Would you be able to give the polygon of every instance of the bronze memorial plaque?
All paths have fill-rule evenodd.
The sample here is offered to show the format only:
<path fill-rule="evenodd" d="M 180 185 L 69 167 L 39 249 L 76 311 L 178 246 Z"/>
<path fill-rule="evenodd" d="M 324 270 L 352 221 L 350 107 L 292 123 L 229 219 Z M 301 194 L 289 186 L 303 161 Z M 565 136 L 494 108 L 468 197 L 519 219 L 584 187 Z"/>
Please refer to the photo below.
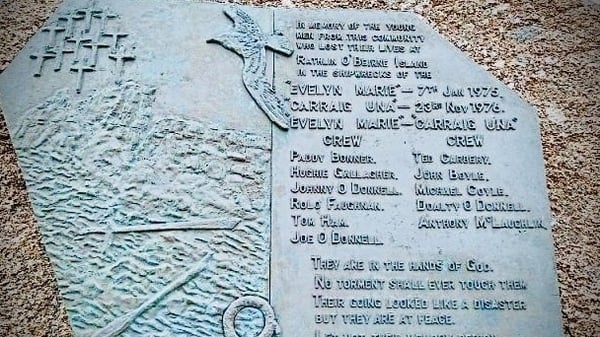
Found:
<path fill-rule="evenodd" d="M 0 99 L 27 184 L 29 195 L 75 336 L 446 337 L 529 337 L 562 335 L 549 209 L 536 111 L 429 27 L 418 15 L 409 12 L 262 8 L 180 1 L 65 1 L 0 77 Z"/>

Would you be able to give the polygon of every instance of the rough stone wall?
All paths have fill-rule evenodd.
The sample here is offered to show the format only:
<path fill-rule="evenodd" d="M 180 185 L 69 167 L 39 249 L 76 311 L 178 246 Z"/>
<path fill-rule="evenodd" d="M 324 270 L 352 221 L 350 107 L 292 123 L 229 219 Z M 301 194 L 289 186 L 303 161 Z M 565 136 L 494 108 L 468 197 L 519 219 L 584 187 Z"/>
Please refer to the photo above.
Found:
<path fill-rule="evenodd" d="M 333 0 L 293 1 L 265 1 L 255 0 L 242 3 L 268 6 L 369 8 L 387 10 L 411 10 L 420 14 L 440 33 L 537 108 L 540 118 L 550 200 L 555 223 L 553 230 L 564 323 L 565 336 L 600 336 L 600 207 L 600 180 L 596 176 L 600 171 L 600 8 L 599 0 L 514 1 L 500 0 L 478 0 L 459 2 L 436 0 L 337 1 Z M 45 253 L 26 192 L 23 178 L 1 113 L 0 116 L 0 336 L 71 336 L 64 307 L 60 303 L 51 265 Z M 60 2 L 56 0 L 0 0 L 0 71 L 4 69 Z"/>

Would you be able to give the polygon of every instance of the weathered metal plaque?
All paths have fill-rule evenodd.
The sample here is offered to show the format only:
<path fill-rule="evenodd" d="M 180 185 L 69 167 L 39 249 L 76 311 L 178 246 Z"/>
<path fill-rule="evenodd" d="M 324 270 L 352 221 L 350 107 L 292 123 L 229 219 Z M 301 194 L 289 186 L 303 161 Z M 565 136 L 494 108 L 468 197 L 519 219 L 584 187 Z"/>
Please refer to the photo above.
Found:
<path fill-rule="evenodd" d="M 0 77 L 0 98 L 47 251 L 54 265 L 61 294 L 76 336 L 125 336 L 488 337 L 562 336 L 549 211 L 536 111 L 450 44 L 413 13 L 375 11 L 275 9 L 173 1 L 112 1 L 66 1 Z"/>

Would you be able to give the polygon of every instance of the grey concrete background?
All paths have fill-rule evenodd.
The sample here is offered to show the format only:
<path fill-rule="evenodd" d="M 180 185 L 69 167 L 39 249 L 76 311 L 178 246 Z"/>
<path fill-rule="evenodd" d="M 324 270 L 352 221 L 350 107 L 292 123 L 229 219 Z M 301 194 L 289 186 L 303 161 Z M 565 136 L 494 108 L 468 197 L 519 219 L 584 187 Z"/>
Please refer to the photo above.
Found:
<path fill-rule="evenodd" d="M 600 173 L 600 47 L 600 2 L 595 0 L 519 1 L 482 0 L 454 2 L 439 0 L 375 1 L 291 1 L 256 1 L 242 1 L 247 4 L 292 7 L 322 7 L 367 8 L 387 10 L 412 10 L 418 13 L 446 38 L 537 108 L 540 118 L 550 200 L 555 223 L 553 230 L 565 336 L 600 336 L 600 230 L 599 210 L 600 180 L 596 175 Z M 26 193 L 25 186 L 2 115 L 0 117 L 0 336 L 71 336 L 64 308 L 60 303 L 51 265 L 45 254 Z M 60 1 L 56 0 L 0 0 L 0 71 L 4 69 L 31 36 L 36 32 Z"/>

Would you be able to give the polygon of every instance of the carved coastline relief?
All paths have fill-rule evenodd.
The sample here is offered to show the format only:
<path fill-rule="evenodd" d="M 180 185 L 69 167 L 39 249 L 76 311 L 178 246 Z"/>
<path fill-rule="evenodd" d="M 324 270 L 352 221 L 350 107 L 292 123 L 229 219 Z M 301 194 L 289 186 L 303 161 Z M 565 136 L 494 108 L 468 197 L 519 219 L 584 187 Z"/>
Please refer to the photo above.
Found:
<path fill-rule="evenodd" d="M 0 76 L 0 100 L 24 174 L 45 246 L 53 263 L 61 293 L 75 336 L 221 336 L 225 337 L 476 336 L 561 336 L 560 312 L 552 254 L 551 227 L 536 113 L 518 95 L 485 72 L 412 13 L 369 11 L 247 8 L 183 1 L 98 0 L 90 7 L 87 0 L 68 0 L 50 22 Z M 293 45 L 296 58 L 281 58 L 275 53 L 290 54 L 292 49 L 274 27 L 282 29 Z M 123 47 L 135 40 L 138 55 L 134 62 Z M 274 91 L 285 88 L 285 99 Z"/>
<path fill-rule="evenodd" d="M 76 336 L 241 336 L 271 337 L 279 334 L 279 326 L 268 300 L 269 222 L 269 182 L 270 140 L 257 134 L 225 128 L 185 117 L 176 118 L 153 110 L 156 89 L 134 80 L 121 80 L 126 62 L 135 60 L 130 42 L 131 34 L 120 29 L 118 15 L 93 5 L 62 13 L 43 29 L 44 44 L 28 57 L 36 63 L 34 77 L 40 80 L 57 72 L 75 74 L 75 93 L 81 95 L 86 74 L 110 69 L 114 77 L 82 98 L 67 89 L 58 90 L 35 108 L 23 112 L 13 136 L 47 250 L 54 263 L 59 286 Z M 287 128 L 289 117 L 282 100 L 275 92 L 266 76 L 266 47 L 288 54 L 292 52 L 282 35 L 264 36 L 251 18 L 240 9 L 227 9 L 226 13 L 236 22 L 236 33 L 219 35 L 218 42 L 244 57 L 244 84 L 263 111 L 281 128 Z"/>
<path fill-rule="evenodd" d="M 246 13 L 238 7 L 232 6 L 223 11 L 234 23 L 233 31 L 220 34 L 206 42 L 217 43 L 241 56 L 244 63 L 242 76 L 244 84 L 253 99 L 270 120 L 282 129 L 288 130 L 290 115 L 285 106 L 284 99 L 277 94 L 266 75 L 266 48 L 287 56 L 292 55 L 293 51 L 289 41 L 279 32 L 269 35 L 263 33 L 257 23 Z"/>
<path fill-rule="evenodd" d="M 51 74 L 49 67 L 53 72 L 68 71 L 75 75 L 75 88 L 77 93 L 81 92 L 84 82 L 85 74 L 110 69 L 114 74 L 116 81 L 120 81 L 125 63 L 136 59 L 133 53 L 135 46 L 127 39 L 130 34 L 120 29 L 119 16 L 108 9 L 102 9 L 92 5 L 67 12 L 58 16 L 55 21 L 45 26 L 41 29 L 47 36 L 47 42 L 36 51 L 29 56 L 35 63 L 33 76 L 40 77 L 44 74 Z"/>
<path fill-rule="evenodd" d="M 230 304 L 248 294 L 265 296 L 267 289 L 269 233 L 268 210 L 268 174 L 270 147 L 268 139 L 242 131 L 230 130 L 188 119 L 162 116 L 151 108 L 156 91 L 131 80 L 94 93 L 82 100 L 74 100 L 67 90 L 61 90 L 37 107 L 28 111 L 14 137 L 33 205 L 48 253 L 54 262 L 59 286 L 76 336 L 223 336 L 222 315 Z M 260 314 L 237 316 L 237 326 L 248 333 L 261 330 Z"/>

